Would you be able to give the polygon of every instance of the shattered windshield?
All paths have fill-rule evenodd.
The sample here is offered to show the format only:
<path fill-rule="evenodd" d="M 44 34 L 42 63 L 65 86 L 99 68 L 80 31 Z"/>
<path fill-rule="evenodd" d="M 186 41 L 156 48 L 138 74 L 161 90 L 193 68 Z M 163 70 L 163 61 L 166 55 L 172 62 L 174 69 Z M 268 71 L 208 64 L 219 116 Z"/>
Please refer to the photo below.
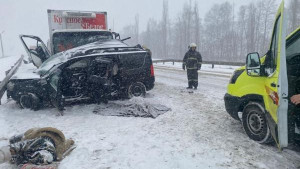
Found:
<path fill-rule="evenodd" d="M 42 76 L 50 72 L 51 72 L 52 69 L 58 65 L 59 65 L 64 62 L 68 60 L 67 59 L 63 52 L 59 53 L 58 53 L 54 55 L 48 59 L 44 62 L 43 63 L 39 68 L 37 71 L 38 74 Z"/>
<path fill-rule="evenodd" d="M 98 32 L 63 32 L 55 33 L 53 36 L 53 50 L 54 54 L 70 49 L 87 44 L 95 42 L 100 40 L 107 39 L 113 39 L 112 33 L 110 32 L 100 31 Z"/>

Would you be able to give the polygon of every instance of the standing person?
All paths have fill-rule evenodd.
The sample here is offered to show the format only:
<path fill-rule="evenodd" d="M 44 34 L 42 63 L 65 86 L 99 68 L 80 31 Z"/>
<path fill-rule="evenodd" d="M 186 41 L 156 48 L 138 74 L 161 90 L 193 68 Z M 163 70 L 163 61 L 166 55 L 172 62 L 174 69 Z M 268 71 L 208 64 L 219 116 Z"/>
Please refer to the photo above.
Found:
<path fill-rule="evenodd" d="M 191 89 L 194 87 L 195 90 L 197 90 L 198 84 L 198 70 L 202 69 L 201 68 L 201 64 L 202 60 L 201 54 L 197 51 L 196 50 L 197 46 L 195 43 L 191 43 L 189 47 L 189 51 L 185 54 L 183 61 L 183 70 L 187 69 L 188 85 L 187 89 Z"/>

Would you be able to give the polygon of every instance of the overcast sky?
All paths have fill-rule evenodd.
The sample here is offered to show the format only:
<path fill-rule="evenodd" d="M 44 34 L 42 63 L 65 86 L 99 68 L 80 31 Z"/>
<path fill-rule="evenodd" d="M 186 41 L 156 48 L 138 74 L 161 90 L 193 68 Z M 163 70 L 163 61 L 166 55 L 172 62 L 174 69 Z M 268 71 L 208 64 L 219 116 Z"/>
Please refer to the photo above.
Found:
<path fill-rule="evenodd" d="M 49 38 L 48 26 L 47 9 L 81 10 L 88 11 L 106 11 L 108 14 L 108 28 L 114 28 L 118 32 L 125 26 L 134 22 L 134 18 L 136 14 L 139 14 L 140 22 L 140 29 L 142 30 L 146 28 L 146 24 L 149 18 L 153 18 L 157 20 L 160 20 L 162 12 L 162 8 L 163 0 L 0 0 L 0 32 L 5 31 L 2 36 L 4 48 L 6 55 L 18 55 L 25 52 L 18 38 L 18 34 L 29 34 L 39 36 L 46 42 Z M 169 14 L 171 19 L 175 18 L 177 14 L 181 11 L 184 3 L 190 0 L 169 0 Z M 207 11 L 211 8 L 214 3 L 222 3 L 227 0 L 197 0 L 199 6 L 200 16 L 203 17 Z M 228 0 L 230 3 L 234 3 L 237 9 L 241 5 L 249 3 L 249 0 Z M 257 0 L 251 0 L 252 2 Z"/>

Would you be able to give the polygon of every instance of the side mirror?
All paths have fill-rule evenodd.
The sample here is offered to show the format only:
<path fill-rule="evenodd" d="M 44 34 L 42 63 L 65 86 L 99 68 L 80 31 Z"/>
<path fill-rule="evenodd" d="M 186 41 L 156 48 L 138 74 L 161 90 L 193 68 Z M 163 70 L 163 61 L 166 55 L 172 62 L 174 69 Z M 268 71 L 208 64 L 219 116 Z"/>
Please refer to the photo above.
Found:
<path fill-rule="evenodd" d="M 246 63 L 246 67 L 247 73 L 249 76 L 260 76 L 261 74 L 261 64 L 259 55 L 256 51 L 255 53 L 251 53 L 247 55 Z"/>
<path fill-rule="evenodd" d="M 114 34 L 114 39 L 120 39 L 120 34 L 115 32 L 112 32 L 113 36 Z"/>

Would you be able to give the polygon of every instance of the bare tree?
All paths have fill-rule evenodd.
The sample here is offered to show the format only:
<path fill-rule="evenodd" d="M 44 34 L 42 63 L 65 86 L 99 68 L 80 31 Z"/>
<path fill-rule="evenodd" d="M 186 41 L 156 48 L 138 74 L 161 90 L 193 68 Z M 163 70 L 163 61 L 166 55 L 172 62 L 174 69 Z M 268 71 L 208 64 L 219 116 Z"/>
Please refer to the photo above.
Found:
<path fill-rule="evenodd" d="M 198 5 L 197 1 L 195 1 L 193 14 L 194 16 L 194 24 L 195 24 L 194 28 L 194 32 L 195 42 L 197 45 L 201 49 L 200 39 L 200 35 L 201 21 L 199 16 L 199 12 Z"/>
<path fill-rule="evenodd" d="M 297 28 L 298 26 L 299 28 L 300 22 L 300 16 L 299 12 L 300 4 L 299 0 L 290 0 L 289 8 L 290 13 L 289 16 L 290 14 L 289 21 L 289 32 L 291 32 Z"/>
<path fill-rule="evenodd" d="M 189 43 L 191 43 L 191 30 L 192 26 L 191 28 L 192 22 L 192 13 L 191 0 L 190 0 L 188 4 L 186 2 L 183 9 L 182 20 L 184 28 L 184 45 L 187 46 L 188 46 Z"/>
<path fill-rule="evenodd" d="M 255 50 L 255 29 L 256 19 L 255 15 L 256 13 L 256 9 L 254 3 L 251 3 L 248 7 L 248 11 L 247 28 L 247 48 L 246 52 L 248 53 L 250 52 L 254 52 Z"/>
<path fill-rule="evenodd" d="M 123 32 L 127 35 L 134 36 L 133 39 L 137 39 L 137 41 L 146 45 L 151 49 L 154 58 L 172 58 L 181 59 L 186 51 L 188 46 L 192 41 L 196 43 L 201 51 L 204 60 L 219 61 L 244 61 L 247 53 L 257 51 L 261 53 L 266 52 L 268 47 L 274 22 L 276 0 L 259 0 L 255 3 L 251 3 L 240 7 L 236 13 L 234 4 L 227 2 L 213 5 L 211 9 L 206 14 L 202 22 L 199 16 L 198 5 L 197 0 L 190 1 L 184 4 L 182 10 L 172 22 L 169 18 L 168 13 L 168 0 L 163 1 L 162 21 L 156 21 L 153 19 L 149 19 L 146 30 L 138 35 L 138 21 L 137 16 L 135 24 L 125 27 Z M 295 14 L 296 20 L 291 22 L 296 22 L 296 28 L 299 21 L 299 16 Z"/>
<path fill-rule="evenodd" d="M 266 50 L 269 43 L 267 38 L 272 35 L 268 32 L 267 31 L 271 30 L 272 26 L 273 16 L 275 15 L 275 11 L 271 8 L 275 6 L 275 0 L 266 0 L 264 1 L 263 2 L 263 7 L 264 15 L 263 13 L 264 18 L 263 25 L 263 38 L 261 51 Z"/>
<path fill-rule="evenodd" d="M 237 37 L 238 45 L 239 45 L 238 48 L 237 56 L 241 56 L 244 52 L 245 54 L 245 47 L 246 39 L 245 41 L 246 31 L 246 6 L 241 6 L 239 10 L 238 17 L 239 17 L 238 20 L 237 26 L 238 25 L 237 29 L 238 33 L 238 39 Z"/>

